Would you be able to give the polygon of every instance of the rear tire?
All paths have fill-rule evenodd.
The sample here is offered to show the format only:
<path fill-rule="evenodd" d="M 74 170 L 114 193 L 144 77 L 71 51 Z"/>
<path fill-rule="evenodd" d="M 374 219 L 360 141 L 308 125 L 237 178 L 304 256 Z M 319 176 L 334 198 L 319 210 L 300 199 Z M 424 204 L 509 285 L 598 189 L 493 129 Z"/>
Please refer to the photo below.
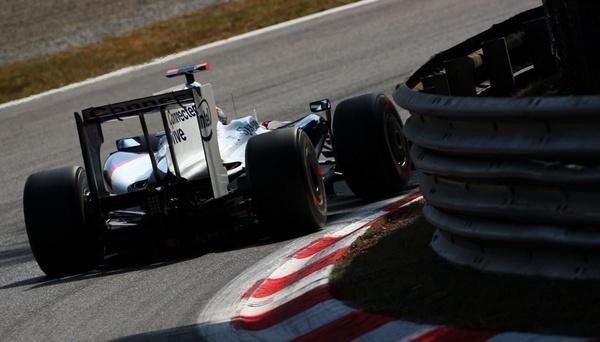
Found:
<path fill-rule="evenodd" d="M 84 169 L 80 167 L 67 167 L 36 173 L 29 177 L 25 185 L 23 200 L 24 213 L 27 233 L 34 256 L 43 272 L 52 277 L 56 277 L 84 272 L 97 266 L 102 259 L 104 250 L 101 238 L 102 231 L 96 218 L 90 215 L 89 205 L 85 198 L 88 188 L 86 175 Z"/>
<path fill-rule="evenodd" d="M 326 220 L 326 202 L 325 189 L 322 176 L 314 148 L 307 134 L 299 129 L 290 127 L 259 135 L 249 139 L 246 150 L 246 165 L 254 206 L 261 223 L 273 229 L 275 233 L 286 234 L 292 231 L 282 232 L 281 227 L 289 227 L 294 232 L 309 232 L 314 231 L 323 226 Z"/>
<path fill-rule="evenodd" d="M 372 200 L 393 195 L 401 191 L 409 180 L 408 152 L 407 143 L 403 133 L 403 126 L 398 113 L 389 98 L 382 94 L 367 94 L 342 101 L 336 108 L 333 120 L 333 142 L 337 169 L 342 172 L 351 190 L 360 197 L 366 200 Z"/>

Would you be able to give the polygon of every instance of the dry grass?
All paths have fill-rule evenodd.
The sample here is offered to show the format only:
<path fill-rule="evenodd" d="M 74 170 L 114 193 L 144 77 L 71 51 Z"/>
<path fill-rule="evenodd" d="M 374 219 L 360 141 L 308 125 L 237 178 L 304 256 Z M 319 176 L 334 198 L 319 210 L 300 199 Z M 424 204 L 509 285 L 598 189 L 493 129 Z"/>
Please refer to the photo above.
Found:
<path fill-rule="evenodd" d="M 409 320 L 437 324 L 445 324 L 474 329 L 506 331 L 529 331 L 543 333 L 585 336 L 600 336 L 600 326 L 597 321 L 600 316 L 600 294 L 597 289 L 600 285 L 599 281 L 576 281 L 552 280 L 483 273 L 453 266 L 436 255 L 429 246 L 434 229 L 420 214 L 420 205 L 416 205 L 387 220 L 356 241 L 342 261 L 336 265 L 331 277 L 332 290 L 335 296 L 355 306 Z"/>
<path fill-rule="evenodd" d="M 125 66 L 141 63 L 165 55 L 229 37 L 355 1 L 355 0 L 235 0 L 207 7 L 195 13 L 155 24 L 127 35 L 109 38 L 99 43 L 84 47 L 69 50 L 20 62 L 0 66 L 0 103 L 48 90 L 109 72 Z"/>

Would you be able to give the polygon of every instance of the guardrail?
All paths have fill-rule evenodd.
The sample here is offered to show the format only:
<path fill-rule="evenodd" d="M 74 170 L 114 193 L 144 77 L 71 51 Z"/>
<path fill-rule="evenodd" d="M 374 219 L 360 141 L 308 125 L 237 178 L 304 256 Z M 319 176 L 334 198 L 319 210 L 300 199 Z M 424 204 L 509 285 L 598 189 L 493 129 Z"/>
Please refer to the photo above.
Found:
<path fill-rule="evenodd" d="M 405 134 L 411 145 L 411 157 L 416 169 L 422 173 L 420 186 L 427 203 L 423 212 L 425 217 L 438 228 L 432 240 L 432 247 L 440 255 L 453 263 L 494 271 L 566 278 L 600 278 L 600 96 L 524 97 L 492 97 L 499 94 L 506 94 L 533 80 L 546 77 L 554 70 L 548 38 L 542 51 L 537 50 L 542 42 L 539 37 L 544 14 L 542 7 L 524 13 L 436 56 L 415 73 L 405 84 L 398 86 L 394 94 L 395 102 L 412 113 L 405 125 Z M 455 72 L 456 65 L 461 65 L 462 75 Z"/>

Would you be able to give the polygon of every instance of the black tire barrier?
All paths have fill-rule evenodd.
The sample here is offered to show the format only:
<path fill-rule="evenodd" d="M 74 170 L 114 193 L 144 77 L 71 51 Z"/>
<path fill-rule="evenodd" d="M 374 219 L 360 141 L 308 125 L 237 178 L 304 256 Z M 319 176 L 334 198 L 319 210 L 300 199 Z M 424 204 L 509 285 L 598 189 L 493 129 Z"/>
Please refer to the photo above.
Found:
<path fill-rule="evenodd" d="M 531 55 L 531 46 L 527 46 L 530 23 L 545 14 L 538 8 L 519 15 L 455 47 L 436 56 L 416 72 L 405 84 L 398 86 L 393 96 L 396 103 L 411 113 L 403 130 L 410 145 L 412 162 L 421 175 L 420 186 L 427 203 L 424 212 L 425 218 L 437 228 L 432 244 L 433 249 L 441 256 L 454 263 L 492 271 L 565 278 L 600 278 L 600 96 L 514 97 L 495 97 L 490 95 L 504 93 L 507 81 L 498 90 L 490 80 L 491 68 L 485 66 L 486 60 L 494 60 L 483 55 L 483 71 L 475 76 L 478 81 L 492 86 L 482 89 L 469 83 L 456 87 L 443 85 L 454 80 L 439 81 L 440 77 L 445 78 L 444 67 L 450 59 L 473 54 L 483 42 L 509 36 L 516 31 L 524 33 L 524 45 L 515 57 L 522 66 L 527 60 L 530 67 L 514 73 L 517 85 L 530 77 L 539 77 L 541 68 L 535 69 L 536 56 Z M 478 96 L 452 96 L 452 88 L 474 90 Z M 438 78 L 437 82 L 431 82 L 432 77 Z"/>

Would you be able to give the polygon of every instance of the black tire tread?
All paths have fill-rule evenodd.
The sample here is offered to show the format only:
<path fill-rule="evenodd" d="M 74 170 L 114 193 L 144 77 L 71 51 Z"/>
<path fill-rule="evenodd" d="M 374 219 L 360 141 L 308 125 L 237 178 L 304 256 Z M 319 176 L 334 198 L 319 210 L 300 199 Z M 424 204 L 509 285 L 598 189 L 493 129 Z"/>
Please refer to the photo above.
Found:
<path fill-rule="evenodd" d="M 302 130 L 290 127 L 276 130 L 272 132 L 256 136 L 249 140 L 246 150 L 246 166 L 250 183 L 252 199 L 261 223 L 271 228 L 276 232 L 285 233 L 280 229 L 284 226 L 295 232 L 307 232 L 316 230 L 324 225 L 326 218 L 326 201 L 323 208 L 317 208 L 312 202 L 310 187 L 306 178 L 307 167 L 316 167 L 317 161 L 312 143 L 307 135 Z M 309 165 L 304 156 L 305 148 L 312 153 L 311 157 L 315 165 Z M 320 177 L 320 185 L 324 192 L 323 180 Z"/>
<path fill-rule="evenodd" d="M 40 267 L 48 276 L 53 277 L 75 274 L 94 268 L 102 257 L 103 249 L 98 230 L 93 227 L 91 218 L 86 216 L 86 207 L 84 197 L 84 192 L 87 187 L 87 182 L 84 168 L 72 166 L 34 173 L 28 178 L 24 190 L 23 203 L 27 234 L 34 256 Z"/>
<path fill-rule="evenodd" d="M 383 94 L 372 93 L 347 99 L 339 103 L 335 111 L 333 119 L 333 142 L 336 159 L 336 168 L 342 172 L 346 181 L 353 192 L 360 197 L 366 200 L 371 200 L 393 195 L 401 191 L 408 181 L 408 166 L 400 169 L 394 163 L 385 133 L 385 124 L 386 116 L 391 116 L 387 119 L 397 120 L 402 128 L 399 115 L 389 99 Z M 404 153 L 407 157 L 406 142 L 403 140 Z"/>

